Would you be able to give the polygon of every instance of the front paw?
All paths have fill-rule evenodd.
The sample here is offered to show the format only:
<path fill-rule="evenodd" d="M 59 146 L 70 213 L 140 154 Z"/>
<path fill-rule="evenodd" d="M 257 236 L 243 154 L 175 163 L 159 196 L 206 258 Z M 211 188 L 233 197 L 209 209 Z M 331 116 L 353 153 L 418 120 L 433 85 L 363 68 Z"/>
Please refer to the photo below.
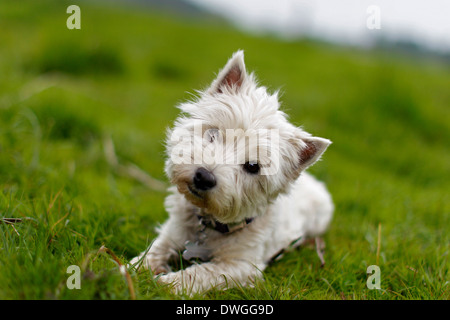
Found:
<path fill-rule="evenodd" d="M 160 275 L 157 279 L 158 283 L 163 285 L 167 285 L 169 286 L 171 291 L 176 294 L 179 294 L 183 292 L 183 287 L 181 279 L 179 272 L 171 272 L 173 273 L 168 273 Z"/>
<path fill-rule="evenodd" d="M 169 273 L 158 276 L 157 280 L 159 284 L 167 285 L 174 294 L 183 295 L 187 295 L 191 297 L 195 294 L 203 294 L 212 288 L 217 287 L 221 287 L 225 284 L 223 275 L 218 278 L 210 273 L 201 272 L 199 265 L 194 265 L 187 269 Z"/>
<path fill-rule="evenodd" d="M 170 289 L 174 294 L 181 295 L 183 294 L 191 296 L 196 293 L 200 293 L 204 290 L 201 285 L 189 272 L 183 271 L 176 272 L 172 272 L 158 276 L 157 280 L 159 284 L 165 285 L 169 286 Z"/>
<path fill-rule="evenodd" d="M 133 267 L 137 270 L 141 269 L 150 269 L 154 275 L 157 275 L 163 273 L 168 273 L 170 272 L 170 268 L 167 264 L 162 263 L 152 255 L 151 254 L 143 255 L 141 254 L 131 260 L 128 266 Z"/>

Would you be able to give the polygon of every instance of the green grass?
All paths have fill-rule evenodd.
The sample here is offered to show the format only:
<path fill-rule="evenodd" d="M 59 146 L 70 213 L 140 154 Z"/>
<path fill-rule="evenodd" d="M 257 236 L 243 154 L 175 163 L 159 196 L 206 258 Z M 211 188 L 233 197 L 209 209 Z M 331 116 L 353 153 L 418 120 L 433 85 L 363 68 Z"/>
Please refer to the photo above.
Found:
<path fill-rule="evenodd" d="M 311 172 L 327 183 L 336 204 L 335 218 L 326 237 L 326 265 L 322 269 L 314 250 L 306 247 L 291 252 L 266 269 L 264 282 L 258 282 L 255 287 L 208 292 L 206 299 L 449 299 L 449 230 L 450 202 L 448 197 L 450 152 L 450 66 L 430 59 L 410 58 L 384 52 L 356 50 L 307 41 L 283 42 L 271 37 L 254 37 L 246 35 L 210 18 L 196 19 L 169 15 L 133 7 L 119 7 L 81 2 L 82 30 L 66 29 L 66 1 L 23 1 L 0 2 L 0 218 L 23 218 L 22 222 L 11 225 L 0 222 L 0 299 L 130 299 L 126 282 L 109 255 L 95 253 L 104 244 L 125 263 L 145 248 L 155 236 L 154 228 L 168 217 L 162 204 L 166 193 L 150 190 L 137 181 L 117 174 L 104 158 L 103 138 L 112 137 L 120 163 L 134 163 L 157 179 L 166 180 L 163 173 L 163 142 L 165 129 L 172 124 L 177 115 L 176 104 L 190 97 L 189 92 L 205 87 L 235 50 L 244 48 L 248 70 L 255 70 L 262 84 L 273 90 L 282 88 L 282 107 L 294 123 L 317 135 L 331 139 L 334 143 Z M 174 299 L 167 287 L 156 284 L 148 273 L 131 274 L 138 299 Z M 82 290 L 69 290 L 66 286 L 68 265 L 83 265 Z M 381 267 L 381 290 L 366 289 L 367 267 L 375 263 Z"/>

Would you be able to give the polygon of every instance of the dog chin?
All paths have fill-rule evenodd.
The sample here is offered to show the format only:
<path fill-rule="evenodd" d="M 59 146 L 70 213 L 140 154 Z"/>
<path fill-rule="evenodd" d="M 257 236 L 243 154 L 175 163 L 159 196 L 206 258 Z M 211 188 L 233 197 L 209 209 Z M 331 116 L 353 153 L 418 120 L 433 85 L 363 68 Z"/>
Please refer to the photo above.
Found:
<path fill-rule="evenodd" d="M 224 208 L 210 199 L 210 195 L 197 191 L 194 186 L 186 182 L 181 183 L 177 184 L 177 188 L 180 193 L 183 194 L 187 201 L 188 201 L 195 206 L 204 209 L 204 213 L 209 215 L 219 222 L 224 223 L 230 223 L 239 221 L 243 220 L 238 218 L 233 210 L 224 210 Z"/>
<path fill-rule="evenodd" d="M 177 184 L 177 188 L 180 193 L 183 194 L 186 199 L 194 205 L 201 208 L 206 208 L 207 206 L 207 201 L 205 197 L 206 196 L 199 193 L 201 192 L 196 191 L 194 187 L 193 187 L 188 183 L 184 182 L 180 182 L 182 183 Z"/>

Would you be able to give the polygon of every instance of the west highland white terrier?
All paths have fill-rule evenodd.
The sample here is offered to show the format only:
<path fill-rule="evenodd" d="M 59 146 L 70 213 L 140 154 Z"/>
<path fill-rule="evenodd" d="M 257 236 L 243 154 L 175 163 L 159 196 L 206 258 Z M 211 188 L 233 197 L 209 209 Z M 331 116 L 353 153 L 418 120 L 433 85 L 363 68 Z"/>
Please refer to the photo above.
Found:
<path fill-rule="evenodd" d="M 198 99 L 179 105 L 183 115 L 178 118 L 173 129 L 168 131 L 165 171 L 173 186 L 164 204 L 169 214 L 168 220 L 158 228 L 158 236 L 147 250 L 129 262 L 136 267 L 150 268 L 161 283 L 172 284 L 175 292 L 202 293 L 211 288 L 229 288 L 236 285 L 252 285 L 256 278 L 262 278 L 262 272 L 271 261 L 286 249 L 298 246 L 307 239 L 319 236 L 326 230 L 332 217 L 334 207 L 329 193 L 323 184 L 304 171 L 318 160 L 331 142 L 327 139 L 316 137 L 289 123 L 285 114 L 279 110 L 278 91 L 271 95 L 266 88 L 258 85 L 253 74 L 246 73 L 243 51 L 238 51 L 231 58 L 207 90 L 199 92 Z M 189 260 L 193 263 L 183 270 L 172 272 L 168 261 L 179 258 L 180 252 L 185 260 Z"/>

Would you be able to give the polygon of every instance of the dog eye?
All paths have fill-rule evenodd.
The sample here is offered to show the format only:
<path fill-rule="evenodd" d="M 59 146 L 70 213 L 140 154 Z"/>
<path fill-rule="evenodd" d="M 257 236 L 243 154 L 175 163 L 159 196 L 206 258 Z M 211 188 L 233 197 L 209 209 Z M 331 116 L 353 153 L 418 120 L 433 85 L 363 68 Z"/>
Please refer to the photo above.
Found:
<path fill-rule="evenodd" d="M 244 167 L 244 170 L 251 174 L 256 174 L 258 173 L 260 169 L 259 165 L 256 161 L 252 161 L 250 162 L 246 162 L 243 167 Z"/>
<path fill-rule="evenodd" d="M 210 142 L 213 142 L 218 138 L 219 134 L 219 130 L 214 128 L 215 129 L 208 129 L 206 133 L 207 140 Z"/>

